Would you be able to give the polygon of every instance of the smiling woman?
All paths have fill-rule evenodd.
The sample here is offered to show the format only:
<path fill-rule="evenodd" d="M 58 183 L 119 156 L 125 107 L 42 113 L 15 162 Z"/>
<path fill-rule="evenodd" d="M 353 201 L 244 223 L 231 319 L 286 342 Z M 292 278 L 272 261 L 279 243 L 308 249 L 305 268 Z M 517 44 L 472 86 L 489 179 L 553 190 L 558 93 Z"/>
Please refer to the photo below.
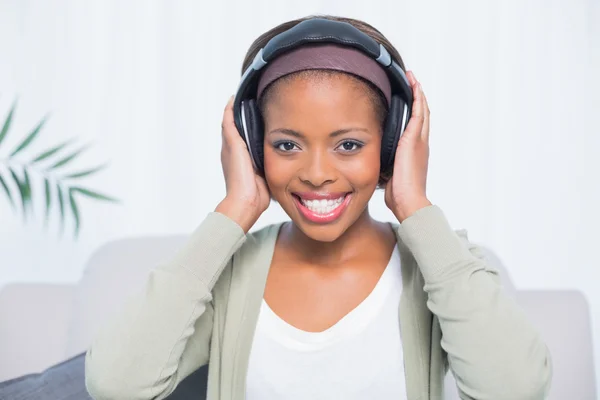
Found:
<path fill-rule="evenodd" d="M 225 108 L 222 125 L 222 162 L 227 194 L 173 259 L 152 271 L 146 289 L 97 338 L 86 356 L 86 381 L 91 395 L 98 399 L 164 399 L 186 377 L 203 365 L 209 364 L 208 399 L 265 400 L 293 399 L 442 399 L 444 375 L 452 370 L 462 399 L 543 399 L 548 390 L 552 371 L 549 350 L 516 304 L 504 293 L 496 271 L 488 265 L 477 246 L 469 242 L 465 231 L 453 231 L 440 208 L 429 201 L 426 190 L 429 149 L 429 108 L 421 86 L 412 72 L 407 72 L 399 54 L 381 33 L 363 21 L 322 15 L 287 22 L 259 36 L 246 55 L 240 86 Z M 385 202 L 397 220 L 383 223 L 370 217 L 368 204 L 378 186 L 385 189 Z M 252 227 L 273 199 L 280 204 L 290 219 L 250 233 Z"/>

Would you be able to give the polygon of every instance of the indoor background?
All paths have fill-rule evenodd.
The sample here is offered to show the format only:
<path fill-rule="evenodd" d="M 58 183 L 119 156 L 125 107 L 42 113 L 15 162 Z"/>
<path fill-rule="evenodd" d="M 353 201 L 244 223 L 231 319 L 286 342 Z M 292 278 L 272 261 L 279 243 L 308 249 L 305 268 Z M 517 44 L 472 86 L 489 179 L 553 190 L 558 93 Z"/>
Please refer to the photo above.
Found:
<path fill-rule="evenodd" d="M 428 187 L 429 198 L 443 209 L 455 229 L 467 228 L 471 240 L 492 249 L 503 262 L 517 289 L 579 289 L 590 305 L 595 338 L 600 332 L 600 156 L 600 2 L 594 0 L 400 1 L 369 0 L 237 1 L 76 1 L 0 0 L 0 125 L 16 102 L 11 128 L 0 148 L 0 161 L 47 115 L 47 119 L 35 140 L 9 162 L 16 167 L 56 145 L 72 140 L 63 150 L 66 156 L 84 146 L 84 150 L 59 170 L 76 173 L 107 164 L 104 168 L 77 181 L 81 186 L 118 199 L 118 204 L 82 195 L 77 200 L 81 226 L 78 237 L 74 236 L 74 220 L 70 204 L 65 202 L 65 226 L 61 229 L 59 209 L 54 201 L 45 224 L 44 180 L 34 173 L 30 173 L 33 210 L 24 221 L 18 196 L 14 208 L 0 188 L 0 287 L 15 282 L 76 282 L 81 276 L 85 262 L 99 246 L 122 237 L 190 233 L 225 195 L 220 163 L 220 125 L 225 104 L 236 88 L 244 54 L 255 37 L 282 21 L 320 12 L 364 19 L 379 29 L 396 45 L 407 66 L 422 83 L 431 108 L 431 150 Z M 381 219 L 393 219 L 379 191 L 371 201 L 372 214 Z M 274 203 L 254 228 L 284 219 L 287 215 Z M 600 342 L 595 342 L 595 362 L 600 365 Z M 0 163 L 0 171 L 9 177 L 7 164 Z"/>

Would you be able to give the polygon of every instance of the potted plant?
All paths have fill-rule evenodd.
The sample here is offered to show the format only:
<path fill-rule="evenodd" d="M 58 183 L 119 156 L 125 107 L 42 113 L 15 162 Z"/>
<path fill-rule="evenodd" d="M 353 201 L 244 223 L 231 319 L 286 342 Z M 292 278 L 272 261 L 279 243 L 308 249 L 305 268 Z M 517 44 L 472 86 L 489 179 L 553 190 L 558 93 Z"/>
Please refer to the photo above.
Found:
<path fill-rule="evenodd" d="M 43 190 L 44 195 L 35 197 L 45 200 L 45 221 L 47 222 L 53 208 L 58 210 L 62 233 L 65 219 L 69 213 L 74 219 L 74 236 L 78 238 L 82 218 L 78 204 L 79 197 L 86 197 L 99 201 L 118 202 L 118 200 L 84 186 L 82 181 L 106 167 L 106 164 L 80 170 L 67 170 L 73 160 L 86 150 L 87 146 L 72 147 L 75 141 L 71 139 L 42 150 L 35 152 L 31 151 L 32 144 L 39 136 L 47 120 L 46 116 L 20 141 L 18 145 L 6 152 L 3 144 L 10 130 L 16 107 L 16 101 L 12 106 L 1 126 L 0 135 L 0 190 L 7 198 L 15 212 L 20 212 L 26 221 L 33 213 L 33 198 L 32 193 Z M 25 153 L 34 154 L 27 157 Z M 41 182 L 37 186 L 34 182 Z M 33 176 L 39 178 L 34 180 Z"/>

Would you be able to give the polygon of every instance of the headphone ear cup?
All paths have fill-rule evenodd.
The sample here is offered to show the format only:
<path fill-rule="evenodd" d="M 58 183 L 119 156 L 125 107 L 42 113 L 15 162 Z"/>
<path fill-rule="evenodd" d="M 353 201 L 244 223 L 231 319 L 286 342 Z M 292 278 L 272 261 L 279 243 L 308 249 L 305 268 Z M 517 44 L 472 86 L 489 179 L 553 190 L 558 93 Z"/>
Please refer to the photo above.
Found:
<path fill-rule="evenodd" d="M 250 152 L 257 170 L 260 174 L 264 176 L 264 166 L 263 162 L 264 158 L 264 126 L 262 116 L 255 99 L 249 99 L 245 101 L 244 111 L 249 143 L 246 144 L 250 147 Z"/>
<path fill-rule="evenodd" d="M 381 145 L 381 172 L 386 174 L 392 172 L 397 145 L 402 133 L 402 122 L 404 114 L 405 102 L 399 95 L 393 95 L 385 123 L 384 128 Z"/>

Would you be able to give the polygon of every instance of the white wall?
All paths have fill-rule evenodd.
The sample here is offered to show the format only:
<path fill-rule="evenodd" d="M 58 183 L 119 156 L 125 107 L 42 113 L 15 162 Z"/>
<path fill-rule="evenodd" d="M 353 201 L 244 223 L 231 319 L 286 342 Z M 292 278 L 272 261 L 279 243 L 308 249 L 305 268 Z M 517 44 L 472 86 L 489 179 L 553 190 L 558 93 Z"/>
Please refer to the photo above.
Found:
<path fill-rule="evenodd" d="M 33 151 L 75 136 L 93 145 L 76 166 L 90 166 L 109 160 L 109 168 L 86 182 L 92 187 L 123 199 L 119 206 L 82 200 L 83 226 L 77 242 L 67 233 L 60 239 L 55 217 L 45 233 L 38 208 L 37 218 L 25 224 L 11 210 L 4 197 L 0 196 L 0 285 L 15 281 L 76 282 L 88 255 L 103 242 L 124 236 L 190 232 L 225 194 L 219 164 L 220 124 L 224 104 L 237 85 L 240 64 L 248 46 L 258 34 L 284 20 L 314 13 L 332 13 L 361 18 L 375 25 L 396 44 L 407 64 L 422 82 L 432 110 L 430 198 L 444 209 L 455 228 L 468 228 L 472 239 L 493 248 L 504 261 L 518 288 L 581 289 L 592 306 L 595 332 L 600 332 L 600 301 L 597 244 L 600 221 L 600 157 L 595 156 L 600 146 L 600 59 L 600 4 L 592 0 L 430 1 L 355 1 L 219 1 L 206 5 L 198 1 L 49 1 L 0 0 L 0 114 L 3 118 L 15 97 L 20 98 L 12 132 L 0 149 L 0 158 L 48 111 L 52 115 Z M 382 218 L 392 218 L 379 194 L 372 200 L 373 213 Z M 285 217 L 274 205 L 259 222 L 260 226 Z M 600 381 L 600 342 L 595 349 Z"/>

